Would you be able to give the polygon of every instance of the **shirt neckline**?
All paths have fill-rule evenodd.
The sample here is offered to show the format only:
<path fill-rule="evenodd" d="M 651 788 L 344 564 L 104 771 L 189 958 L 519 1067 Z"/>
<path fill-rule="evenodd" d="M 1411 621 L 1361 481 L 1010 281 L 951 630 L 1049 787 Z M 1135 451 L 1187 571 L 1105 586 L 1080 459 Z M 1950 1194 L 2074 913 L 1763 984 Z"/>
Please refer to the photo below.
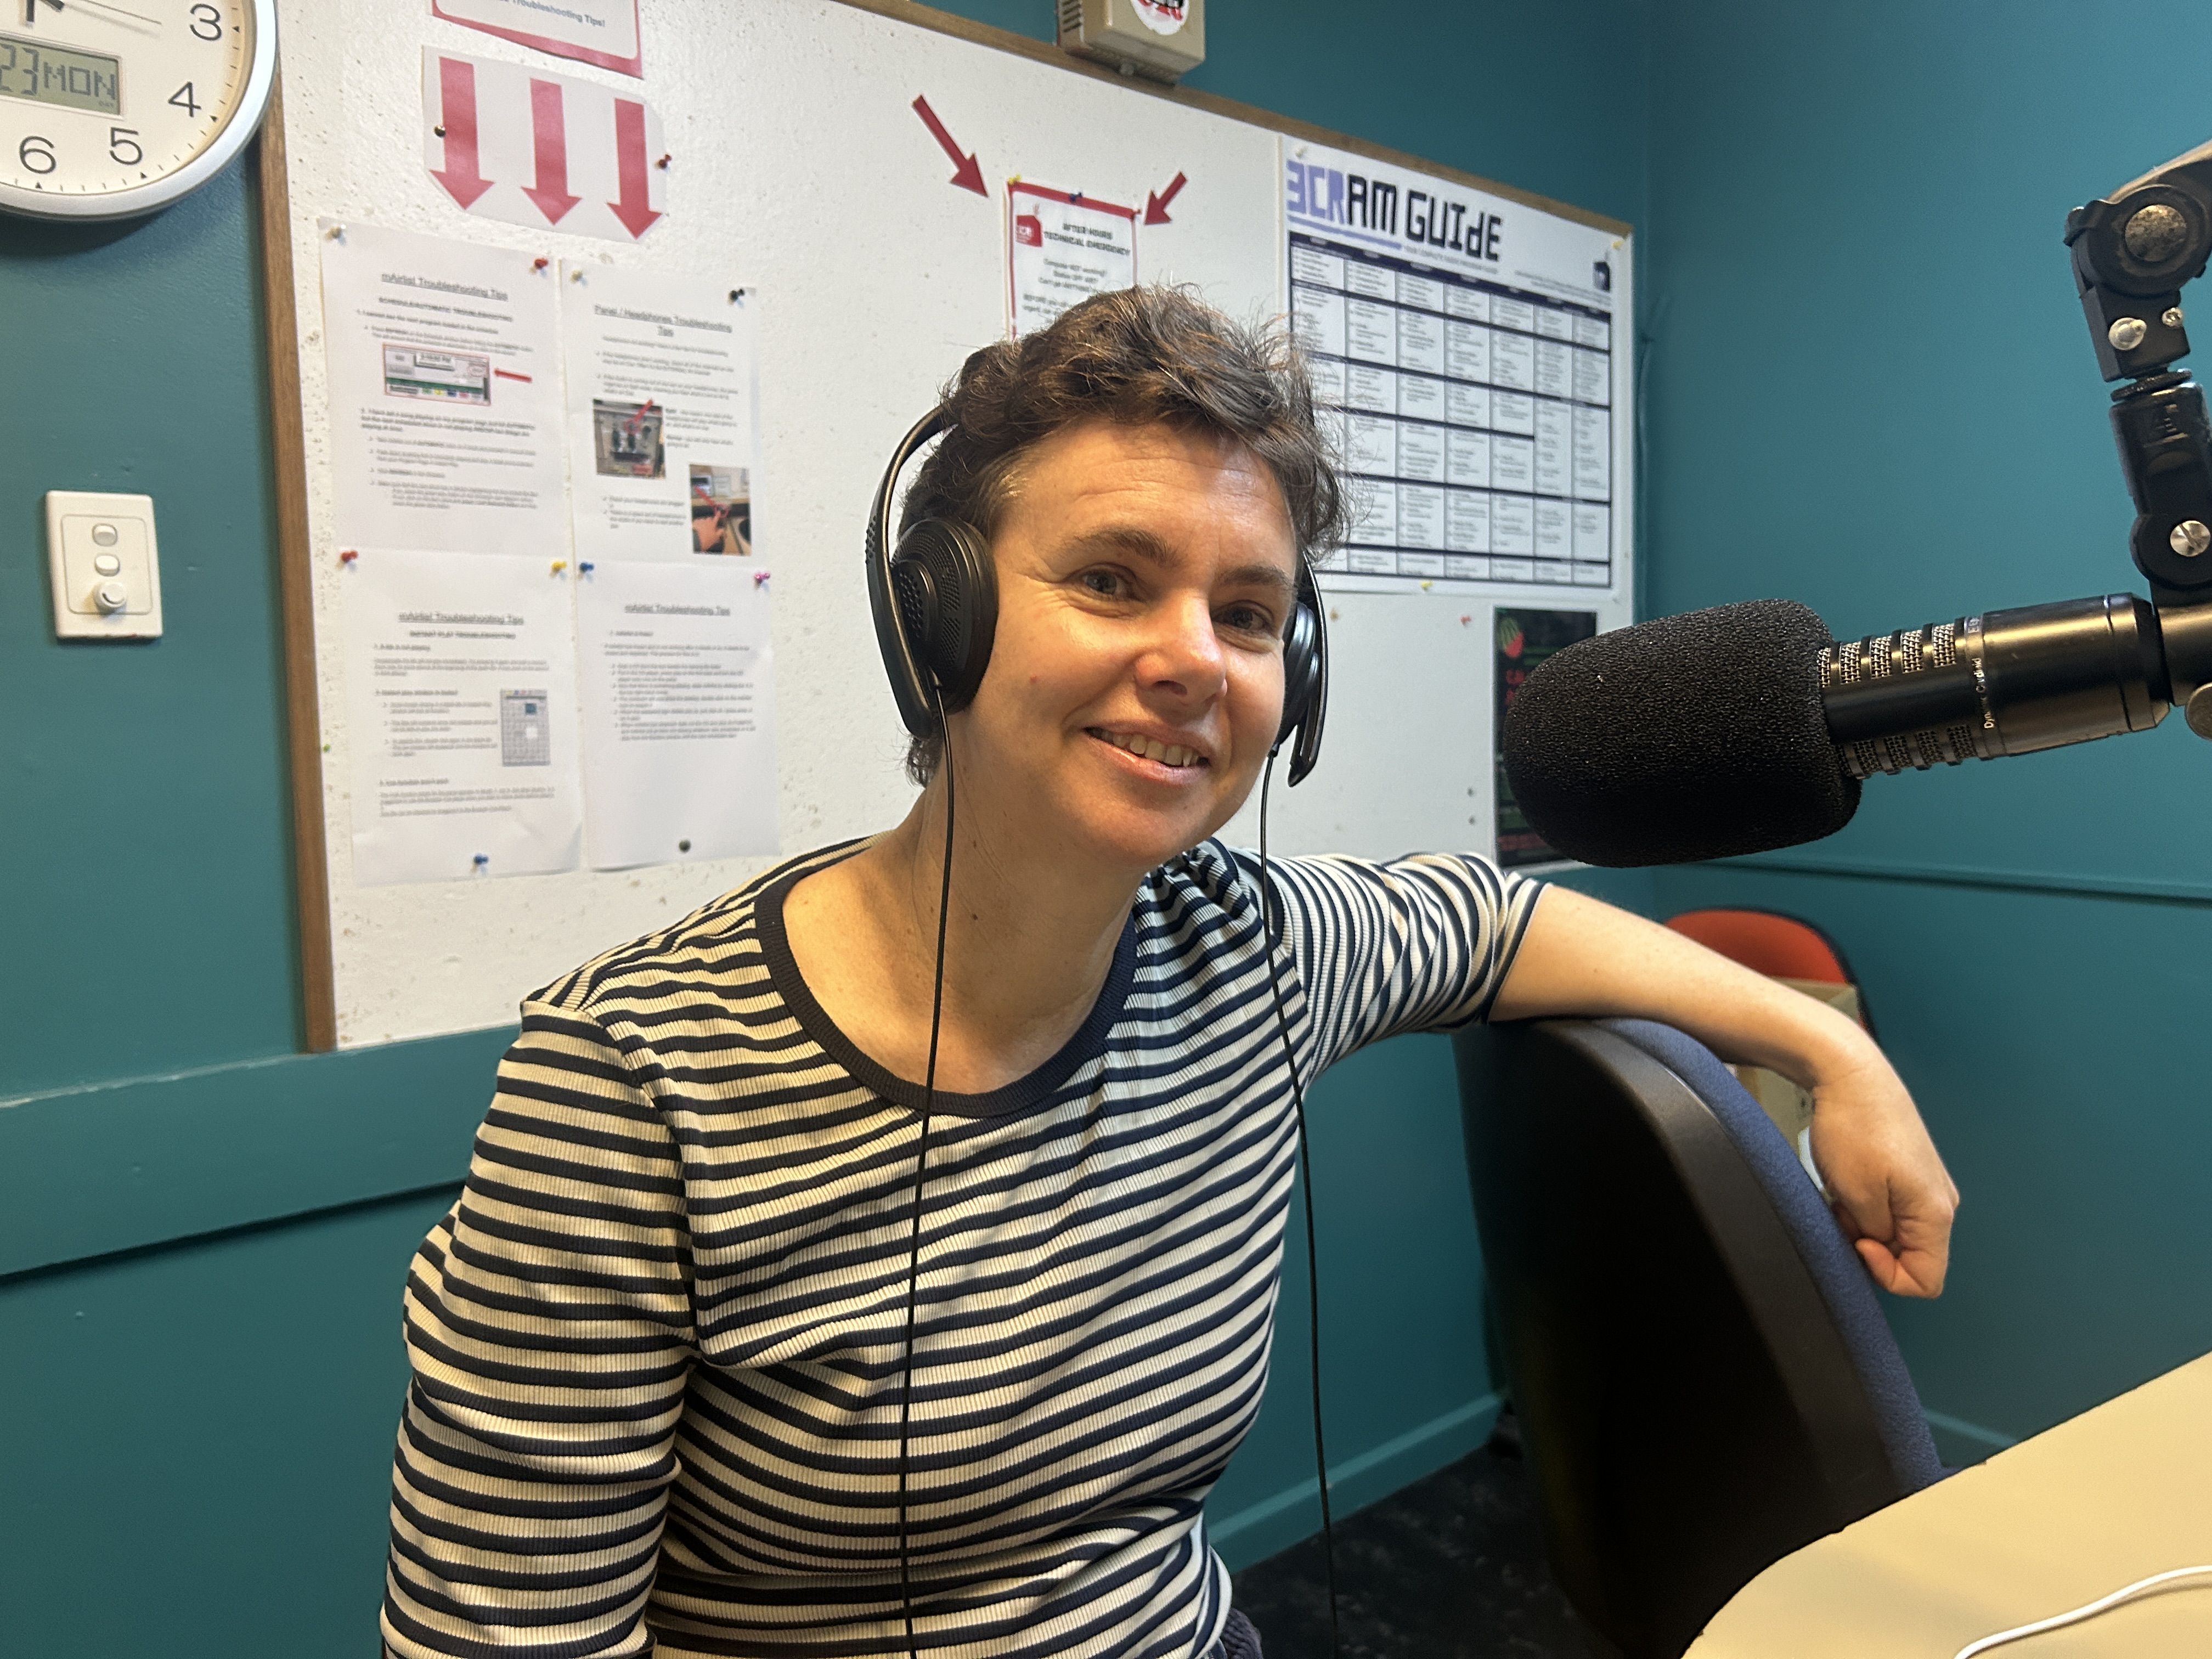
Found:
<path fill-rule="evenodd" d="M 842 860 L 834 859 L 795 869 L 763 890 L 756 901 L 756 928 L 772 982 L 804 1032 L 860 1084 L 885 1100 L 920 1113 L 928 1095 L 922 1085 L 899 1077 L 866 1054 L 828 1016 L 801 975 L 791 950 L 784 921 L 784 901 L 798 881 Z M 1084 1065 L 1105 1054 L 1112 1030 L 1121 1016 L 1134 977 L 1138 951 L 1134 905 L 1117 940 L 1108 975 L 1086 1018 L 1056 1053 L 1030 1073 L 994 1091 L 967 1095 L 938 1089 L 929 1104 L 933 1113 L 968 1117 L 1004 1116 L 1031 1109 L 1048 1100 Z M 860 842 L 842 855 L 848 858 L 869 843 Z"/>

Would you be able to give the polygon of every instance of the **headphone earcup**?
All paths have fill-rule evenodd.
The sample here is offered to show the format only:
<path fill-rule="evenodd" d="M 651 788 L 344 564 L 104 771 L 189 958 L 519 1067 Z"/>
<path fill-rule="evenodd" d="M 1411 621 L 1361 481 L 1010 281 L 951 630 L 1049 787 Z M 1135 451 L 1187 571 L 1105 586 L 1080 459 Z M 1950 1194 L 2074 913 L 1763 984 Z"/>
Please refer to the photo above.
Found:
<path fill-rule="evenodd" d="M 1297 605 L 1284 647 L 1284 692 L 1281 719 L 1275 741 L 1277 746 L 1287 741 L 1304 722 L 1313 703 L 1320 682 L 1319 631 L 1315 611 L 1303 601 Z"/>
<path fill-rule="evenodd" d="M 952 520 L 934 519 L 918 521 L 902 532 L 890 567 L 893 597 L 909 642 L 936 682 L 943 709 L 949 714 L 965 707 L 972 699 L 988 665 L 996 620 L 995 570 L 984 539 L 973 527 Z"/>

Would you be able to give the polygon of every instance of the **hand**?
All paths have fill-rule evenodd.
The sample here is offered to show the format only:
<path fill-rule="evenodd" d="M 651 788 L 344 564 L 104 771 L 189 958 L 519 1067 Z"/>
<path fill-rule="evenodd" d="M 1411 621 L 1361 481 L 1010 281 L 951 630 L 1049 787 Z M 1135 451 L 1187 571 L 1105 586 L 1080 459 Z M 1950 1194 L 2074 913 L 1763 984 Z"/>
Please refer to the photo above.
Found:
<path fill-rule="evenodd" d="M 1933 1298 L 1941 1293 L 1948 1268 L 1949 1237 L 1960 1198 L 1909 1094 L 1886 1058 L 1868 1041 L 1856 1057 L 1813 1087 L 1812 1149 L 1838 1221 L 1875 1281 L 1893 1294 Z"/>

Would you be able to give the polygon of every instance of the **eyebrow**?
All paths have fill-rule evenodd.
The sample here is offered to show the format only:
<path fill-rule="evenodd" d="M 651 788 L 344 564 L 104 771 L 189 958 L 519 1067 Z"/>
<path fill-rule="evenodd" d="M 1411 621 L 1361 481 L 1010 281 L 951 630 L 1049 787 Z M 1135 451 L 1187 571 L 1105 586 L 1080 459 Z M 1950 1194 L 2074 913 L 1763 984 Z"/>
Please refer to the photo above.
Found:
<path fill-rule="evenodd" d="M 1179 570 L 1188 562 L 1181 553 L 1150 530 L 1138 526 L 1109 526 L 1091 532 L 1068 544 L 1069 551 L 1113 550 L 1169 570 Z M 1222 573 L 1222 585 L 1232 586 L 1260 586 L 1269 590 L 1278 596 L 1288 596 L 1295 589 L 1292 576 L 1276 563 L 1255 561 Z"/>

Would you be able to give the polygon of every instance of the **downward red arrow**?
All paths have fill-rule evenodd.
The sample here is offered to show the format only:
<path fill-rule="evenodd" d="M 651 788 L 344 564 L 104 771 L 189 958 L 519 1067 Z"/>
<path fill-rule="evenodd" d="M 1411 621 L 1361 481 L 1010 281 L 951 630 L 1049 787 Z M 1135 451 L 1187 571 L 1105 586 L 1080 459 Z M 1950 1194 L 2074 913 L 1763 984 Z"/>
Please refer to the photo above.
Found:
<path fill-rule="evenodd" d="M 641 103 L 617 99 L 614 104 L 620 199 L 608 205 L 635 240 L 663 215 L 649 207 L 649 169 L 647 152 L 646 108 Z"/>
<path fill-rule="evenodd" d="M 1147 225 L 1161 224 L 1171 222 L 1167 209 L 1188 183 L 1185 174 L 1179 171 L 1163 192 L 1148 192 L 1146 207 L 1143 222 Z"/>
<path fill-rule="evenodd" d="M 473 65 L 466 61 L 443 58 L 440 58 L 441 124 L 443 131 L 445 169 L 431 173 L 464 210 L 471 207 L 493 184 L 479 173 L 477 109 Z"/>
<path fill-rule="evenodd" d="M 533 78 L 530 84 L 537 183 L 524 191 L 551 223 L 557 224 L 581 199 L 568 193 L 565 117 L 562 88 L 558 82 Z"/>
<path fill-rule="evenodd" d="M 956 172 L 949 182 L 956 186 L 971 191 L 988 198 L 989 191 L 983 181 L 976 156 L 973 152 L 964 155 L 923 96 L 917 95 L 912 106 L 956 166 Z"/>

